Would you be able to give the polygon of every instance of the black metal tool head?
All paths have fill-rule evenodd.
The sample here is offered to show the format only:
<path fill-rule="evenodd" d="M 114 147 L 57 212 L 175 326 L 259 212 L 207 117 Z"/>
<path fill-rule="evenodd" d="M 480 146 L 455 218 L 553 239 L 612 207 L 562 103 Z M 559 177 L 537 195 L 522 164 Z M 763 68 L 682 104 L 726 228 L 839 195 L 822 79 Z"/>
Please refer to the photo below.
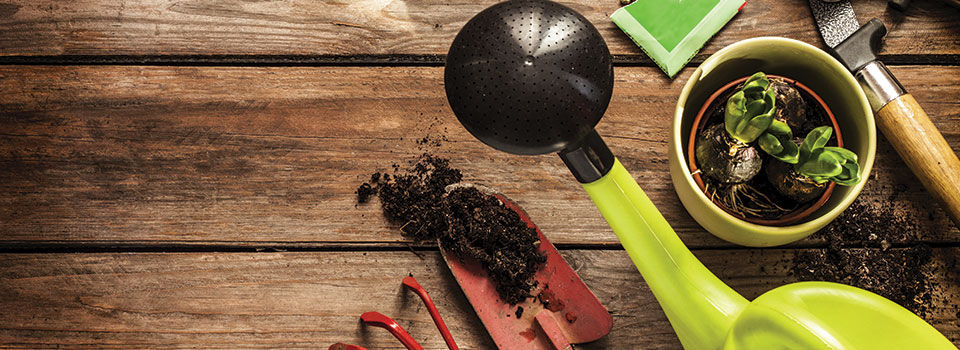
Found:
<path fill-rule="evenodd" d="M 469 132 L 486 144 L 503 151 L 516 154 L 539 154 L 559 151 L 578 142 L 591 133 L 607 108 L 613 88 L 613 71 L 608 47 L 594 26 L 585 17 L 565 6 L 545 0 L 512 0 L 497 4 L 479 13 L 464 26 L 455 39 L 448 53 L 445 70 L 445 87 L 449 104 L 460 121 Z"/>
<path fill-rule="evenodd" d="M 869 63 L 876 60 L 886 31 L 884 24 L 880 20 L 873 18 L 835 47 L 832 50 L 834 54 L 850 71 L 855 73 Z"/>

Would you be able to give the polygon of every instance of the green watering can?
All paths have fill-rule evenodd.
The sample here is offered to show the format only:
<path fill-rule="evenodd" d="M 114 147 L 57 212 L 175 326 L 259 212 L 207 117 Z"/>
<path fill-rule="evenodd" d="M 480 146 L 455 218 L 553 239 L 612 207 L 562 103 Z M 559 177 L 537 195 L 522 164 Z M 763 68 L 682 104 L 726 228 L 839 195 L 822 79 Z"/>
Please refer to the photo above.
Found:
<path fill-rule="evenodd" d="M 557 152 L 598 207 L 658 300 L 685 349 L 955 349 L 951 342 L 926 322 L 900 306 L 873 293 L 845 285 L 825 282 L 802 282 L 776 288 L 749 302 L 712 274 L 690 252 L 629 173 L 614 156 L 594 129 L 605 111 L 613 91 L 613 73 L 609 49 L 595 28 L 583 16 L 564 6 L 544 0 L 516 0 L 499 3 L 479 13 L 464 26 L 449 49 L 445 71 L 445 87 L 449 104 L 464 127 L 482 142 L 505 152 L 528 155 Z"/>

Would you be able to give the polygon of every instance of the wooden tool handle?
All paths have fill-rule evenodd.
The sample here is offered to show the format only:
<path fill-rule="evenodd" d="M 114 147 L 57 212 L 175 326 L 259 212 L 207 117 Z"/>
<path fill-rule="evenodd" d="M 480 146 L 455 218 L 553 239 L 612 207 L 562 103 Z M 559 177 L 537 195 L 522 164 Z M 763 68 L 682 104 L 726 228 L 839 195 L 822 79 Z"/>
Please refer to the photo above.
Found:
<path fill-rule="evenodd" d="M 945 210 L 957 226 L 960 227 L 960 161 L 950 146 L 922 108 L 910 94 L 904 94 L 889 103 L 877 112 L 877 123 L 879 128 L 927 190 L 943 202 Z"/>

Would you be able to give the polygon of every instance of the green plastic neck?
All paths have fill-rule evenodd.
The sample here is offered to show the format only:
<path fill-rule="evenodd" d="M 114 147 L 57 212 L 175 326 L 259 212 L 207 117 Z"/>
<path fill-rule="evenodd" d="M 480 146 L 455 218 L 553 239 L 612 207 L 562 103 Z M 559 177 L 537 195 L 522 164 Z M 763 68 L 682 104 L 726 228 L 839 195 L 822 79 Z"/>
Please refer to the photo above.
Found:
<path fill-rule="evenodd" d="M 662 307 L 685 349 L 716 349 L 722 346 L 727 333 L 736 318 L 749 302 L 711 273 L 688 249 L 621 163 L 617 159 L 609 173 L 594 182 L 582 184 L 585 189 L 615 233 Z"/>

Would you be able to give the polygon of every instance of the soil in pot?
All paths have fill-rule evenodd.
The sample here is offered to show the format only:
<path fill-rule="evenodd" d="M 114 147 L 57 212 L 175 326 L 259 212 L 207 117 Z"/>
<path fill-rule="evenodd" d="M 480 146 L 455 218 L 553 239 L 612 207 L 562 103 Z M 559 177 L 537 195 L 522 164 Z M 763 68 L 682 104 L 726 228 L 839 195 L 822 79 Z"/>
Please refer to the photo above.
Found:
<path fill-rule="evenodd" d="M 458 256 L 472 258 L 478 261 L 494 283 L 501 299 L 510 304 L 516 304 L 531 296 L 531 292 L 536 286 L 533 276 L 545 264 L 546 258 L 539 250 L 539 239 L 536 230 L 527 226 L 517 213 L 502 205 L 497 198 L 483 193 L 473 187 L 461 187 L 446 193 L 444 187 L 461 181 L 462 177 L 460 170 L 450 167 L 449 160 L 423 153 L 407 170 L 395 165 L 393 174 L 376 173 L 371 176 L 370 181 L 361 185 L 356 191 L 358 203 L 367 202 L 374 194 L 378 196 L 384 215 L 391 221 L 399 225 L 403 236 L 417 242 L 430 243 L 440 241 L 443 246 Z"/>
<path fill-rule="evenodd" d="M 803 215 L 813 212 L 812 205 L 824 203 L 832 188 L 832 182 L 818 183 L 811 181 L 793 171 L 793 166 L 776 159 L 760 149 L 756 143 L 746 144 L 731 137 L 725 129 L 724 122 L 728 99 L 744 86 L 743 82 L 727 86 L 706 108 L 698 124 L 694 126 L 697 131 L 690 156 L 696 163 L 695 177 L 705 193 L 716 204 L 732 215 L 751 222 L 763 224 L 785 225 L 803 219 Z M 805 136 L 817 127 L 835 125 L 825 109 L 817 99 L 791 79 L 768 75 L 776 98 L 776 109 L 774 117 L 789 126 L 793 134 L 793 142 L 799 146 Z M 837 132 L 833 132 L 826 146 L 838 146 Z"/>

